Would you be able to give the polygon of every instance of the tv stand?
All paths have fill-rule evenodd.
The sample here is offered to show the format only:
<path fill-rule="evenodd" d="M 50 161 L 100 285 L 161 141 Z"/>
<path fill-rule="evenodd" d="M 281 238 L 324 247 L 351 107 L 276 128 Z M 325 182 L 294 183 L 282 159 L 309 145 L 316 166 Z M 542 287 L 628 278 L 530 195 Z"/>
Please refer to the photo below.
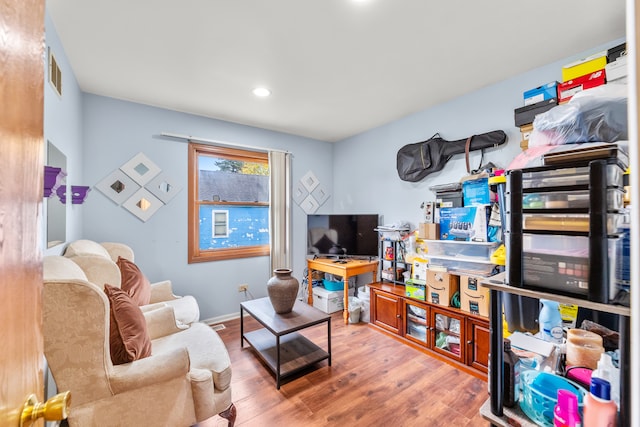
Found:
<path fill-rule="evenodd" d="M 378 260 L 367 260 L 348 258 L 335 260 L 330 258 L 315 258 L 313 259 L 307 259 L 308 269 L 308 304 L 313 306 L 313 291 L 312 286 L 313 282 L 312 275 L 313 270 L 321 271 L 327 273 L 342 276 L 344 283 L 344 309 L 343 313 L 344 323 L 348 324 L 349 315 L 348 308 L 348 298 L 349 278 L 360 274 L 372 272 L 373 278 L 372 282 L 376 282 L 377 278 Z"/>

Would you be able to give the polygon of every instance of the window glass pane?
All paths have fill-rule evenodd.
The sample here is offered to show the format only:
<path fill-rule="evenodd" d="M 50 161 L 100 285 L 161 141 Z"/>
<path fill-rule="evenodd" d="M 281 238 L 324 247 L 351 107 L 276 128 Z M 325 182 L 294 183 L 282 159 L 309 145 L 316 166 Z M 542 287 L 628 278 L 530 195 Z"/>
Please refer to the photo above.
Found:
<path fill-rule="evenodd" d="M 213 211 L 219 211 L 221 206 L 209 205 L 200 205 L 199 210 L 199 246 L 200 250 L 204 250 L 230 248 L 236 248 L 245 246 L 266 245 L 269 243 L 269 206 L 245 206 L 239 205 L 225 206 L 225 209 L 228 213 L 228 235 L 225 237 L 214 237 L 214 228 L 217 224 L 213 224 Z"/>
<path fill-rule="evenodd" d="M 269 202 L 269 172 L 268 163 L 234 160 L 208 155 L 198 155 L 198 199 L 202 201 L 243 202 Z"/>
<path fill-rule="evenodd" d="M 213 237 L 228 237 L 228 211 L 213 211 Z"/>

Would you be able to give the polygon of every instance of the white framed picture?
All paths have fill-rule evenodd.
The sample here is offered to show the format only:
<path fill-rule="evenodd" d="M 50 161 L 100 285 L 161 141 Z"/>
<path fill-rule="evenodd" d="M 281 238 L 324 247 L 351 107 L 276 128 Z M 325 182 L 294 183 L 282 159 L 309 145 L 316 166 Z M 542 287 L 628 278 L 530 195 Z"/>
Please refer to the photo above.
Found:
<path fill-rule="evenodd" d="M 140 189 L 140 186 L 120 169 L 116 169 L 110 174 L 94 186 L 97 189 L 118 205 L 120 205 L 137 191 Z"/>
<path fill-rule="evenodd" d="M 141 152 L 140 152 L 119 168 L 123 171 L 136 182 L 140 185 L 143 186 L 150 181 L 161 172 L 161 169 Z"/>
<path fill-rule="evenodd" d="M 137 192 L 124 202 L 122 206 L 144 222 L 146 222 L 159 208 L 165 205 L 161 201 L 145 188 L 140 188 Z"/>

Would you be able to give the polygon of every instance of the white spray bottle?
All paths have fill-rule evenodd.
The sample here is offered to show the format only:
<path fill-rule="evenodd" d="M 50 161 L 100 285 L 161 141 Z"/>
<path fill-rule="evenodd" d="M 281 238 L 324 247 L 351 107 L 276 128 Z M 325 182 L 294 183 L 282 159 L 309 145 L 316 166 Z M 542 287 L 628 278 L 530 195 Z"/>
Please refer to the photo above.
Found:
<path fill-rule="evenodd" d="M 539 314 L 539 325 L 542 338 L 546 341 L 557 343 L 563 343 L 563 333 L 562 320 L 559 308 L 559 303 L 551 300 L 540 299 L 540 302 L 543 306 Z"/>

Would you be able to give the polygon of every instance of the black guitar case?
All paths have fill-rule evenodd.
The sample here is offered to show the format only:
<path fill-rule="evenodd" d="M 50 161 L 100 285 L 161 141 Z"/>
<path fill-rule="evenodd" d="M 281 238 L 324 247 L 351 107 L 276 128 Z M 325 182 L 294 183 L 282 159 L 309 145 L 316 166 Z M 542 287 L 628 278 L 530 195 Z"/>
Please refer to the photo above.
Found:
<path fill-rule="evenodd" d="M 440 171 L 453 155 L 501 145 L 505 143 L 507 139 L 505 132 L 498 130 L 472 136 L 468 138 L 454 141 L 445 140 L 436 134 L 428 140 L 403 146 L 397 153 L 397 171 L 401 180 L 412 182 L 418 182 L 431 173 Z"/>

